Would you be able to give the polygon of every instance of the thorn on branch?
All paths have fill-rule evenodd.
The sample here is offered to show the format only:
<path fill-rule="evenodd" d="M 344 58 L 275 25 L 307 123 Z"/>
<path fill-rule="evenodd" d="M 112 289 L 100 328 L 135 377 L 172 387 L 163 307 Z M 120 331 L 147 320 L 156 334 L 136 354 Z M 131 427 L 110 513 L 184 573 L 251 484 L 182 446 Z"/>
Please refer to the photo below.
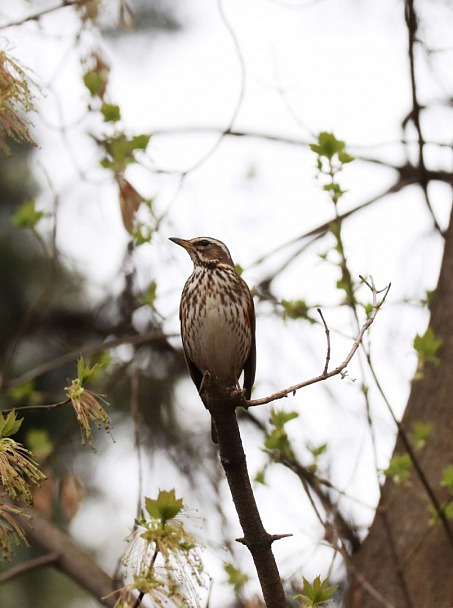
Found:
<path fill-rule="evenodd" d="M 294 536 L 293 535 L 292 533 L 287 533 L 285 534 L 279 534 L 271 535 L 270 540 L 271 538 L 271 542 L 282 539 L 290 537 Z"/>

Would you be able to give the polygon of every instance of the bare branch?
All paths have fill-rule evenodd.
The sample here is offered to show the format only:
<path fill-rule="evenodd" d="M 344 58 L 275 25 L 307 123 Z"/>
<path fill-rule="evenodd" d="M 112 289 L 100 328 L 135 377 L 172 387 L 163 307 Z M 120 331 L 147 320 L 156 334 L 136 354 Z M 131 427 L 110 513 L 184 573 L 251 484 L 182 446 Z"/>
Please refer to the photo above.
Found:
<path fill-rule="evenodd" d="M 8 388 L 12 388 L 18 386 L 71 362 L 75 361 L 80 356 L 86 356 L 112 349 L 124 344 L 141 344 L 152 341 L 163 340 L 173 336 L 173 334 L 166 334 L 161 331 L 157 331 L 153 330 L 142 334 L 135 334 L 118 337 L 91 345 L 86 345 L 50 360 L 17 377 L 12 379 L 5 383 Z"/>
<path fill-rule="evenodd" d="M 70 399 L 66 399 L 66 400 L 59 402 L 51 404 L 36 405 L 22 406 L 4 409 L 1 410 L 2 414 L 9 413 L 14 410 L 15 412 L 22 411 L 48 410 L 56 409 L 70 403 Z"/>
<path fill-rule="evenodd" d="M 40 18 L 48 14 L 59 10 L 68 6 L 72 6 L 78 4 L 83 4 L 88 0 L 74 1 L 68 0 L 64 0 L 58 4 L 53 6 L 31 14 L 23 18 L 1 25 L 0 24 L 0 29 L 6 29 L 11 27 L 20 26 L 27 22 L 34 21 L 39 21 Z"/>
<path fill-rule="evenodd" d="M 0 575 L 0 584 L 7 582 L 30 571 L 50 565 L 55 564 L 59 555 L 56 551 L 52 552 L 34 559 L 29 560 L 9 569 Z"/>
<path fill-rule="evenodd" d="M 391 282 L 382 290 L 378 291 L 375 287 L 371 277 L 369 282 L 360 277 L 371 290 L 373 297 L 373 306 L 370 314 L 361 328 L 354 342 L 350 351 L 342 363 L 333 370 L 329 372 L 324 369 L 323 373 L 315 377 L 277 392 L 267 397 L 247 401 L 247 407 L 263 405 L 283 398 L 305 387 L 325 380 L 341 373 L 345 370 L 362 342 L 364 335 L 374 321 L 378 311 L 383 304 L 391 287 Z M 384 292 L 383 297 L 378 302 L 376 294 Z"/>
<path fill-rule="evenodd" d="M 91 556 L 86 553 L 73 541 L 71 537 L 58 527 L 47 520 L 34 509 L 30 509 L 22 519 L 21 524 L 25 531 L 30 543 L 56 555 L 55 566 L 63 572 L 94 597 L 102 604 L 111 608 L 115 607 L 116 599 L 111 595 L 114 588 L 114 581 L 98 565 Z"/>
<path fill-rule="evenodd" d="M 328 367 L 330 360 L 331 349 L 330 340 L 330 330 L 329 330 L 321 309 L 317 307 L 317 312 L 318 312 L 321 318 L 325 330 L 327 341 L 327 346 L 326 359 L 325 366 L 323 372 L 325 375 L 328 371 Z"/>

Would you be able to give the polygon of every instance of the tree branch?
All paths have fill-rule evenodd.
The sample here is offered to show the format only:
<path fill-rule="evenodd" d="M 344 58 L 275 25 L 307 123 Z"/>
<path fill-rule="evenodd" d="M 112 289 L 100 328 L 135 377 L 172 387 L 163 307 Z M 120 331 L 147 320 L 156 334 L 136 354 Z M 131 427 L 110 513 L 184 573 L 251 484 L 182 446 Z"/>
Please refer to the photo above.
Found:
<path fill-rule="evenodd" d="M 205 374 L 201 396 L 203 402 L 213 418 L 217 433 L 220 457 L 243 532 L 245 536 L 237 541 L 247 546 L 252 556 L 261 586 L 265 603 L 267 608 L 286 608 L 287 604 L 277 565 L 271 548 L 273 541 L 287 535 L 270 535 L 264 528 L 254 496 L 247 468 L 245 455 L 235 413 L 236 407 L 244 407 L 246 403 L 242 392 L 234 392 L 218 385 L 210 375 Z"/>
<path fill-rule="evenodd" d="M 58 557 L 58 552 L 52 552 L 34 559 L 29 560 L 11 568 L 2 574 L 0 576 L 0 584 L 7 582 L 32 570 L 44 567 L 55 563 Z"/>
<path fill-rule="evenodd" d="M 361 280 L 371 289 L 373 296 L 373 306 L 370 314 L 365 322 L 362 326 L 356 338 L 350 351 L 342 363 L 333 370 L 328 373 L 324 367 L 323 373 L 315 377 L 277 392 L 267 397 L 246 401 L 247 408 L 266 404 L 283 398 L 292 393 L 293 395 L 302 388 L 325 380 L 341 373 L 345 370 L 361 344 L 364 335 L 374 321 L 378 311 L 383 304 L 391 287 L 391 283 L 382 290 L 378 291 L 375 287 L 373 282 L 368 282 L 360 275 Z M 379 293 L 384 293 L 383 297 L 378 302 L 377 297 Z"/>
<path fill-rule="evenodd" d="M 114 608 L 116 600 L 111 594 L 115 589 L 114 580 L 103 571 L 90 555 L 86 553 L 75 543 L 71 537 L 58 527 L 44 518 L 36 509 L 27 509 L 25 514 L 20 517 L 22 526 L 30 543 L 35 545 L 55 556 L 53 564 L 103 605 Z"/>

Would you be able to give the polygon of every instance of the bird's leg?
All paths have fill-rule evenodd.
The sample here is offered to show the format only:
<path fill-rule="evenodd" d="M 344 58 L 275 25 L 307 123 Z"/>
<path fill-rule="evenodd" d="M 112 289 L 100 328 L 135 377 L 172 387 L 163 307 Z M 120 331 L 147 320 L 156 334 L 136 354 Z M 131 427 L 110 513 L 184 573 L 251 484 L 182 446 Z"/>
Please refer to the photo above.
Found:
<path fill-rule="evenodd" d="M 209 385 L 212 378 L 211 372 L 207 370 L 206 370 L 203 375 L 202 381 L 201 381 L 199 389 L 199 394 L 201 395 L 204 391 L 205 385 Z"/>

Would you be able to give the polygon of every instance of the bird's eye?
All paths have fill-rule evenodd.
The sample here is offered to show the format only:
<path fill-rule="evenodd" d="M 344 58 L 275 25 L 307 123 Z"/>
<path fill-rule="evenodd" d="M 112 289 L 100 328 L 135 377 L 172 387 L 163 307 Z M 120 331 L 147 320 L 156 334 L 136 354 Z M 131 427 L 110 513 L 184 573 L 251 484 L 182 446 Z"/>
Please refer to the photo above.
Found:
<path fill-rule="evenodd" d="M 198 241 L 197 245 L 204 247 L 206 247 L 210 245 L 211 243 L 210 241 L 205 239 L 205 240 Z"/>

